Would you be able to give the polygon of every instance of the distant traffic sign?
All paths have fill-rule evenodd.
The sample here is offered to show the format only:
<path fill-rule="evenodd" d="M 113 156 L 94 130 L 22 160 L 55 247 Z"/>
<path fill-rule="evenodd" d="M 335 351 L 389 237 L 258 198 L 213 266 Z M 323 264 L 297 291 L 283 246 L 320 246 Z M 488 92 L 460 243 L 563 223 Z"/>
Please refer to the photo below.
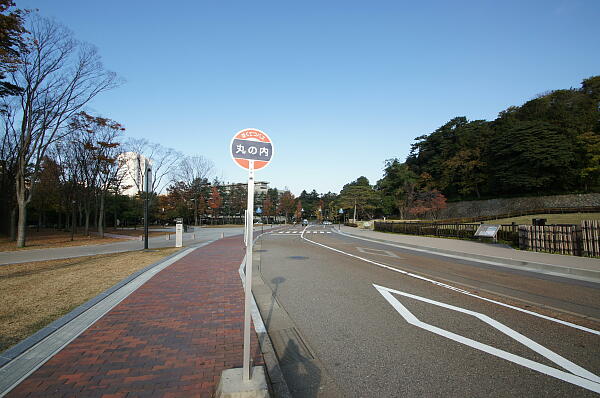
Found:
<path fill-rule="evenodd" d="M 268 135 L 260 130 L 251 128 L 242 130 L 235 134 L 231 142 L 231 155 L 234 162 L 244 169 L 250 169 L 252 161 L 254 170 L 261 169 L 268 165 L 273 155 L 274 146 Z"/>

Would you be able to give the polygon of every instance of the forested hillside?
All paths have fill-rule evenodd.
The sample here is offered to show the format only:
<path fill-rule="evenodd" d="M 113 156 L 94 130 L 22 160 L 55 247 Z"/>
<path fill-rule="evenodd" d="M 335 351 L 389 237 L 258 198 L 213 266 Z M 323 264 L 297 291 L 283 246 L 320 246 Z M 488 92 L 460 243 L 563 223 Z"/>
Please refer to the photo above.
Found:
<path fill-rule="evenodd" d="M 456 117 L 430 134 L 417 137 L 404 164 L 394 160 L 388 161 L 384 177 L 378 184 L 380 189 L 394 196 L 397 203 L 409 199 L 412 189 L 438 189 L 450 200 L 472 199 L 486 197 L 502 197 L 527 194 L 540 195 L 574 192 L 600 191 L 600 75 L 583 80 L 581 88 L 552 91 L 527 102 L 521 106 L 510 107 L 500 113 L 495 121 L 478 120 L 470 121 L 463 117 Z"/>

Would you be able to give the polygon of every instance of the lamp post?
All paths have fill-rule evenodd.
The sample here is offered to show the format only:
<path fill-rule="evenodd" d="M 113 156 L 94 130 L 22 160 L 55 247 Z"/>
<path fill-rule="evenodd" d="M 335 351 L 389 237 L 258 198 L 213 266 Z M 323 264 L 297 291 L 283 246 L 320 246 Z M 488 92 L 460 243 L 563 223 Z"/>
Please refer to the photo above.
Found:
<path fill-rule="evenodd" d="M 148 249 L 148 244 L 149 230 L 148 232 L 149 224 L 148 216 L 149 210 L 149 198 L 150 184 L 149 180 L 151 173 L 151 167 L 146 167 L 145 171 L 144 192 L 145 190 L 144 209 L 144 249 Z"/>
<path fill-rule="evenodd" d="M 195 198 L 190 199 L 194 202 L 194 226 L 197 226 L 198 224 L 198 217 L 197 212 L 198 208 L 197 203 L 197 199 Z"/>
<path fill-rule="evenodd" d="M 76 201 L 74 200 L 72 200 L 72 210 L 71 229 L 71 241 L 75 240 L 74 239 L 75 227 L 75 207 Z"/>

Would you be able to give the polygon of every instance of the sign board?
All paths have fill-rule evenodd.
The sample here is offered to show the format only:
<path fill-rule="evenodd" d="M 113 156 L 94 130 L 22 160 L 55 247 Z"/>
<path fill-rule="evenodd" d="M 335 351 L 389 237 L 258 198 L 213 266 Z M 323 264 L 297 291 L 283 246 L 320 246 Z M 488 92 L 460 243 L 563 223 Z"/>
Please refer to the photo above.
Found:
<path fill-rule="evenodd" d="M 269 163 L 273 155 L 274 148 L 271 140 L 267 134 L 257 129 L 250 128 L 242 130 L 235 134 L 231 141 L 230 147 L 231 151 L 231 157 L 237 165 L 245 169 L 250 169 L 250 161 L 253 161 L 253 169 L 256 170 L 266 167 Z"/>
<path fill-rule="evenodd" d="M 496 238 L 495 237 L 500 228 L 500 225 L 495 225 L 481 224 L 475 233 L 475 236 L 480 237 Z"/>
<path fill-rule="evenodd" d="M 176 225 L 176 247 L 182 247 L 183 235 L 183 224 L 178 222 Z"/>

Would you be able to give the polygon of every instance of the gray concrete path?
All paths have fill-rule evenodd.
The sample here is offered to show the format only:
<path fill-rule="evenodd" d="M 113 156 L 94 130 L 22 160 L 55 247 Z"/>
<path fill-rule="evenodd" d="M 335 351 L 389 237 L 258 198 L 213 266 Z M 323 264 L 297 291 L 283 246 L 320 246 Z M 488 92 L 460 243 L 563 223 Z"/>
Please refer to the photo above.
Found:
<path fill-rule="evenodd" d="M 143 241 L 139 240 L 126 240 L 122 242 L 115 242 L 99 245 L 76 246 L 68 247 L 40 249 L 0 252 L 0 265 L 37 261 L 41 261 L 104 254 L 123 252 L 140 250 L 143 249 Z M 242 226 L 235 228 L 198 228 L 192 233 L 184 233 L 183 247 L 204 242 L 220 238 L 222 233 L 226 237 L 243 233 Z M 175 246 L 175 239 L 174 234 L 171 234 L 171 240 L 166 240 L 166 233 L 165 236 L 150 237 L 149 242 L 149 248 L 162 248 Z M 264 229 L 271 228 L 265 225 Z"/>
<path fill-rule="evenodd" d="M 341 232 L 348 235 L 369 239 L 388 242 L 409 247 L 424 248 L 441 253 L 461 255 L 486 260 L 493 260 L 506 263 L 506 264 L 525 268 L 530 271 L 536 271 L 544 273 L 570 275 L 575 279 L 595 280 L 600 281 L 600 259 L 574 256 L 534 252 L 518 250 L 499 244 L 491 244 L 472 241 L 387 233 L 342 226 Z"/>

